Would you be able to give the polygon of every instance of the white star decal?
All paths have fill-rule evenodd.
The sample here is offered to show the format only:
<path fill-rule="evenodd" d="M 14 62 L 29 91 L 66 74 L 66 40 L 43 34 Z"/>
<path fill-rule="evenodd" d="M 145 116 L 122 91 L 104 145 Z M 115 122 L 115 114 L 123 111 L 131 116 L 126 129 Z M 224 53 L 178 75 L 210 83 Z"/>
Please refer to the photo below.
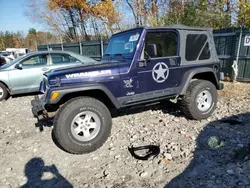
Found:
<path fill-rule="evenodd" d="M 168 66 L 165 63 L 161 62 L 159 63 L 157 63 L 154 67 L 152 71 L 152 74 L 153 78 L 156 82 L 161 83 L 165 81 L 167 79 L 169 72 Z M 156 77 L 155 75 L 156 73 Z"/>

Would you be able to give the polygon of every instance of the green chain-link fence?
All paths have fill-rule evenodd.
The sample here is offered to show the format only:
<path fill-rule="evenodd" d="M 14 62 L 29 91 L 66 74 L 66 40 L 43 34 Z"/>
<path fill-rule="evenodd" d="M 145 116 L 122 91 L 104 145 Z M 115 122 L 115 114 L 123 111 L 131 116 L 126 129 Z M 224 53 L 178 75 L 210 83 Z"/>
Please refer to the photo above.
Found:
<path fill-rule="evenodd" d="M 54 50 L 59 50 L 70 51 L 81 54 L 85 56 L 86 56 L 100 60 L 103 54 L 102 55 L 102 51 L 106 51 L 105 50 L 109 41 L 106 40 L 102 42 L 97 40 L 92 40 L 94 41 L 83 41 L 80 43 L 69 43 L 57 44 L 41 45 L 37 47 L 38 51 L 51 50 L 56 51 Z M 101 49 L 103 48 L 103 50 Z"/>
<path fill-rule="evenodd" d="M 217 51 L 219 58 L 221 62 L 222 71 L 232 79 L 233 71 L 232 67 L 233 61 L 237 59 L 237 52 L 239 45 L 239 41 L 241 30 L 240 28 L 227 28 L 229 29 L 214 30 L 214 38 Z M 240 42 L 240 49 L 239 54 L 238 69 L 239 71 L 237 80 L 242 81 L 250 81 L 250 28 L 242 28 L 242 38 Z M 249 47 L 248 45 L 246 42 L 249 42 Z M 249 39 L 248 41 L 248 37 L 249 35 Z"/>

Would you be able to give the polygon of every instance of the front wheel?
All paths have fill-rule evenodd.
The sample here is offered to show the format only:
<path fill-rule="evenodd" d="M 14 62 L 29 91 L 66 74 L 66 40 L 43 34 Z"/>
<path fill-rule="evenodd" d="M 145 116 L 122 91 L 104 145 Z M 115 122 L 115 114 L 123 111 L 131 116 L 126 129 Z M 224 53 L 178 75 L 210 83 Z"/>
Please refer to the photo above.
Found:
<path fill-rule="evenodd" d="M 184 113 L 188 118 L 199 120 L 208 118 L 214 111 L 216 107 L 217 101 L 217 92 L 216 88 L 214 84 L 208 81 L 204 80 L 196 80 L 191 82 L 188 88 L 186 93 L 181 102 L 181 106 Z"/>
<path fill-rule="evenodd" d="M 89 153 L 96 150 L 102 146 L 106 141 L 110 134 L 112 125 L 112 119 L 109 111 L 107 107 L 103 103 L 96 99 L 89 97 L 79 97 L 68 102 L 59 110 L 55 118 L 54 125 L 53 133 L 56 140 L 59 145 L 66 151 L 70 153 L 78 154 Z"/>
<path fill-rule="evenodd" d="M 8 96 L 8 92 L 6 86 L 4 84 L 0 83 L 0 101 L 1 101 L 5 100 Z"/>

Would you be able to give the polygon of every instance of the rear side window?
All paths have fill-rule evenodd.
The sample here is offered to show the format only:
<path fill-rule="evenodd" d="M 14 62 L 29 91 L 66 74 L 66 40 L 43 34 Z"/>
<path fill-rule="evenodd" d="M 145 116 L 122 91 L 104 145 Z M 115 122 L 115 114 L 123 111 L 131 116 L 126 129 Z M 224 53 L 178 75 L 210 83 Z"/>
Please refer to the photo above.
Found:
<path fill-rule="evenodd" d="M 79 61 L 79 60 L 67 54 L 51 54 L 52 62 L 52 64 L 61 64 L 73 62 Z"/>
<path fill-rule="evenodd" d="M 199 60 L 205 60 L 210 58 L 210 52 L 209 47 L 209 43 L 207 42 L 201 54 L 200 55 Z"/>
<path fill-rule="evenodd" d="M 190 34 L 187 36 L 186 43 L 186 52 L 185 57 L 187 61 L 193 61 L 198 59 L 201 60 L 205 60 L 210 58 L 210 55 L 209 44 L 207 40 L 207 36 L 204 34 L 199 34 L 201 35 L 195 34 Z"/>

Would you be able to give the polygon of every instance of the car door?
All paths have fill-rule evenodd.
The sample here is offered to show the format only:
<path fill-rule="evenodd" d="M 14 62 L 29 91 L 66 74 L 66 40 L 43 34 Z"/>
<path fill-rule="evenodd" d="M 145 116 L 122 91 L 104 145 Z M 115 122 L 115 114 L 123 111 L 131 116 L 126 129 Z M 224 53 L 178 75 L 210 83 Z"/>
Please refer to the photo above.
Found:
<path fill-rule="evenodd" d="M 175 31 L 167 30 L 160 31 L 148 31 L 145 40 L 145 47 L 142 53 L 145 59 L 146 57 L 146 63 L 143 63 L 142 66 L 139 66 L 138 70 L 140 85 L 143 86 L 143 92 L 158 91 L 162 91 L 167 92 L 164 94 L 168 94 L 168 89 L 169 91 L 173 88 L 178 88 L 180 80 L 180 75 L 181 73 L 179 68 L 181 59 L 178 53 L 178 35 Z M 149 48 L 154 49 L 155 55 L 149 58 L 149 53 L 146 52 L 149 51 Z"/>
<path fill-rule="evenodd" d="M 50 68 L 50 69 L 54 69 L 64 67 L 76 65 L 81 65 L 81 64 L 80 60 L 77 59 L 73 57 L 69 54 L 55 53 L 51 53 L 50 56 L 51 61 Z"/>
<path fill-rule="evenodd" d="M 22 93 L 38 92 L 40 84 L 43 78 L 43 73 L 47 71 L 48 71 L 48 54 L 38 54 L 40 55 L 36 55 L 30 56 L 26 58 L 19 63 L 22 66 L 19 68 L 13 68 L 13 69 L 9 71 L 9 78 L 11 85 L 11 87 L 13 94 Z"/>

